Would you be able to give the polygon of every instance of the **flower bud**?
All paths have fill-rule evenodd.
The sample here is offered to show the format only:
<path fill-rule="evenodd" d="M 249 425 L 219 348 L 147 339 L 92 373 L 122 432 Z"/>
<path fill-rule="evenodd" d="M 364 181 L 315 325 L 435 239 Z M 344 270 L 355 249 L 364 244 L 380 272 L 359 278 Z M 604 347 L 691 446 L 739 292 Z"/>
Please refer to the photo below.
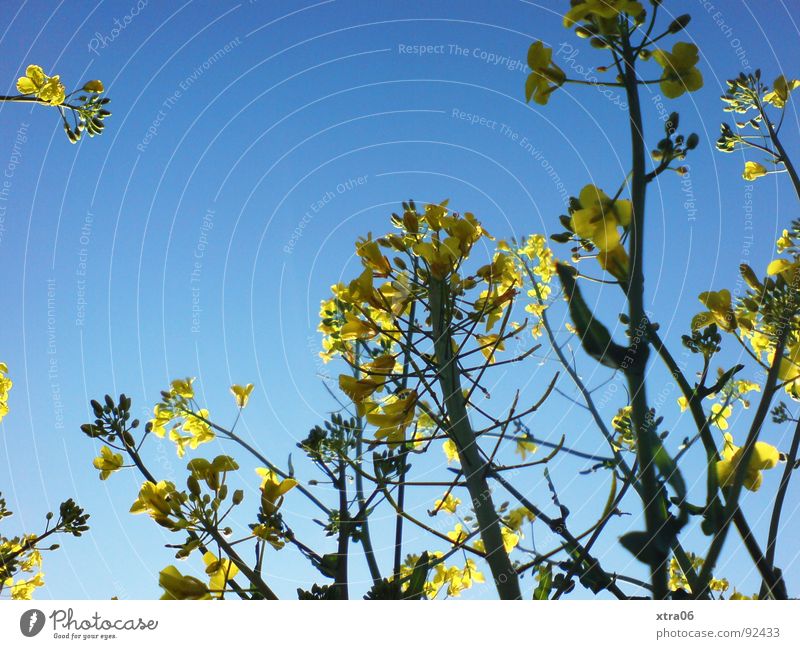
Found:
<path fill-rule="evenodd" d="M 689 23 L 692 17 L 688 14 L 684 14 L 673 20 L 670 24 L 668 28 L 668 33 L 677 33 L 683 30 Z"/>

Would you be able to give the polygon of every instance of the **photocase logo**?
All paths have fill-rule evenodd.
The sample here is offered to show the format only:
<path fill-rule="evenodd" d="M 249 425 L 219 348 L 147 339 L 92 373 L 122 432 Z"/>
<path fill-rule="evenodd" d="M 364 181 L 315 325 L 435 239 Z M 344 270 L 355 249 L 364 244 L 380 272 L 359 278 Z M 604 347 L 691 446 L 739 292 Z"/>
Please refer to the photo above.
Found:
<path fill-rule="evenodd" d="M 37 609 L 31 609 L 24 612 L 20 619 L 20 629 L 22 634 L 27 637 L 34 637 L 43 629 L 45 622 L 45 616 L 43 612 Z"/>

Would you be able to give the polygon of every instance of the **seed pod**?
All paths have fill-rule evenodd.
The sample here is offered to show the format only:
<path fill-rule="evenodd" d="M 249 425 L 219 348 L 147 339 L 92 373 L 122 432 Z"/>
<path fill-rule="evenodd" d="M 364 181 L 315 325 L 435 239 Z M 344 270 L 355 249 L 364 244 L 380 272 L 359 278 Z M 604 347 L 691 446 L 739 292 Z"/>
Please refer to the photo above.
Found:
<path fill-rule="evenodd" d="M 740 272 L 743 278 L 750 288 L 756 291 L 762 291 L 763 286 L 753 270 L 748 264 L 740 264 Z"/>
<path fill-rule="evenodd" d="M 683 30 L 689 24 L 691 20 L 691 16 L 688 14 L 683 14 L 675 19 L 670 24 L 668 28 L 668 33 L 677 33 Z"/>
<path fill-rule="evenodd" d="M 199 496 L 201 492 L 199 482 L 194 475 L 190 475 L 187 479 L 187 486 L 191 494 L 195 496 Z"/>

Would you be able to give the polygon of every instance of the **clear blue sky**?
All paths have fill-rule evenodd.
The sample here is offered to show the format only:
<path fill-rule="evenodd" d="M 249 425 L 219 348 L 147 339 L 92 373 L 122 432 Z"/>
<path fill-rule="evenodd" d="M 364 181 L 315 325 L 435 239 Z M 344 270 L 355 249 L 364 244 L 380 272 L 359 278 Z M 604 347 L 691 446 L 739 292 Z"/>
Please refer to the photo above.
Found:
<path fill-rule="evenodd" d="M 235 415 L 228 387 L 233 381 L 257 385 L 239 430 L 281 465 L 298 441 L 335 406 L 319 375 L 342 370 L 319 364 L 316 311 L 330 284 L 355 274 L 352 242 L 361 234 L 388 230 L 387 216 L 409 197 L 421 202 L 450 198 L 454 209 L 473 211 L 497 237 L 557 232 L 564 199 L 545 167 L 549 164 L 572 195 L 590 181 L 614 191 L 628 169 L 626 113 L 595 89 L 571 87 L 555 93 L 547 107 L 524 105 L 525 55 L 531 40 L 541 39 L 556 50 L 568 43 L 556 60 L 572 77 L 605 59 L 560 26 L 564 2 L 433 2 L 299 1 L 148 3 L 138 12 L 135 0 L 78 3 L 13 0 L 0 6 L 0 77 L 8 94 L 27 64 L 35 62 L 73 86 L 91 77 L 104 80 L 114 113 L 102 137 L 70 146 L 53 111 L 7 104 L 0 107 L 0 164 L 10 184 L 0 236 L 3 275 L 0 360 L 7 362 L 14 382 L 9 415 L 0 426 L 0 488 L 18 516 L 9 523 L 32 531 L 63 498 L 73 497 L 91 513 L 92 532 L 83 540 L 64 540 L 62 550 L 46 558 L 46 598 L 158 597 L 157 572 L 173 559 L 162 543 L 175 540 L 146 518 L 127 515 L 141 479 L 128 471 L 101 483 L 90 463 L 97 448 L 77 428 L 90 417 L 86 402 L 97 395 L 125 391 L 145 418 L 170 378 L 195 376 L 211 412 L 224 424 Z M 676 354 L 701 291 L 735 286 L 738 265 L 744 257 L 761 270 L 772 257 L 775 236 L 798 212 L 784 177 L 771 176 L 755 185 L 750 213 L 740 156 L 715 152 L 724 80 L 759 66 L 770 80 L 798 60 L 797 0 L 758 2 L 665 1 L 671 14 L 693 13 L 687 36 L 700 44 L 705 88 L 665 106 L 681 112 L 681 131 L 701 134 L 686 180 L 667 174 L 648 197 L 648 302 Z M 550 466 L 576 531 L 594 522 L 607 496 L 607 476 L 579 476 L 586 463 L 567 458 Z M 580 450 L 604 453 L 602 440 L 580 409 L 558 394 L 529 423 L 537 435 L 557 441 L 562 433 Z M 514 385 L 523 385 L 523 400 L 535 401 L 557 366 L 531 360 L 520 368 L 492 376 L 493 408 L 500 412 Z M 321 577 L 288 549 L 270 556 L 265 569 L 274 588 L 287 597 Z M 641 567 L 615 545 L 616 536 L 641 523 L 628 516 L 596 548 L 607 567 L 642 576 Z M 693 431 L 676 407 L 677 390 L 665 387 L 662 408 L 672 447 Z M 309 545 L 320 545 L 311 511 L 301 498 L 289 496 L 286 514 Z M 160 477 L 181 480 L 183 463 L 167 443 L 149 446 L 148 457 Z M 766 529 L 764 513 L 779 476 L 767 474 L 763 492 L 745 498 L 755 528 Z M 735 556 L 718 571 L 746 593 L 757 589 L 758 580 Z M 648 135 L 655 144 L 661 128 L 657 86 L 643 92 Z M 614 287 L 590 292 L 611 324 L 622 303 Z M 390 519 L 385 509 L 374 528 L 383 567 L 388 570 Z M 800 533 L 795 483 L 784 513 L 787 539 Z M 800 570 L 788 541 L 778 553 L 796 593 Z M 549 501 L 539 473 L 533 472 L 520 484 L 542 506 Z M 587 384 L 597 386 L 609 376 L 584 357 L 578 359 Z M 615 379 L 604 412 L 610 417 L 624 402 L 622 383 Z M 257 480 L 248 461 L 240 475 L 255 508 Z M 765 439 L 786 448 L 789 432 L 770 425 Z M 797 152 L 797 114 L 790 111 L 784 131 Z M 437 492 L 412 497 L 412 507 L 423 516 Z M 742 436 L 750 416 L 739 408 L 731 428 Z M 295 452 L 295 466 L 304 479 L 319 477 Z M 537 526 L 537 548 L 551 548 L 552 538 Z M 365 579 L 363 557 L 355 551 L 354 578 Z M 442 476 L 442 456 L 419 468 Z M 656 370 L 651 395 L 658 397 L 665 378 Z M 688 549 L 703 551 L 704 538 L 689 537 Z M 424 56 L 408 52 L 415 45 L 436 47 Z M 640 503 L 631 497 L 625 509 L 638 515 Z M 216 442 L 201 449 L 209 454 L 224 452 Z M 686 476 L 703 493 L 702 475 Z M 739 356 L 728 341 L 729 364 Z"/>

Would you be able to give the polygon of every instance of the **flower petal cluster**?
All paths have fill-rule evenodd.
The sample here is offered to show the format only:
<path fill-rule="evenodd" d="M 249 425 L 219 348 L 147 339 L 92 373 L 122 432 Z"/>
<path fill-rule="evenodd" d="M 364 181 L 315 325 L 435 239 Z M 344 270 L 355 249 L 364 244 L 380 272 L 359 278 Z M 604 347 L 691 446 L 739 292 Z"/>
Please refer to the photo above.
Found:
<path fill-rule="evenodd" d="M 775 447 L 765 442 L 757 441 L 751 453 L 744 475 L 743 486 L 751 491 L 757 491 L 763 482 L 762 471 L 774 468 L 779 462 L 780 454 Z M 721 486 L 730 486 L 733 482 L 744 454 L 744 450 L 734 444 L 732 435 L 726 433 L 724 437 L 725 443 L 721 454 L 723 458 L 716 463 L 717 476 Z"/>
<path fill-rule="evenodd" d="M 676 98 L 687 92 L 694 92 L 703 86 L 703 75 L 696 66 L 699 61 L 699 55 L 697 46 L 691 43 L 679 42 L 674 45 L 671 53 L 660 49 L 654 51 L 652 55 L 654 60 L 662 66 L 663 70 L 660 87 L 664 95 L 669 98 Z"/>
<path fill-rule="evenodd" d="M 630 226 L 632 214 L 632 203 L 628 200 L 619 199 L 613 200 L 595 185 L 589 184 L 582 189 L 578 198 L 578 208 L 572 212 L 570 223 L 572 229 L 578 236 L 591 242 L 599 251 L 598 260 L 602 268 L 622 281 L 628 277 L 629 259 L 621 240 L 620 227 L 626 229 Z"/>
<path fill-rule="evenodd" d="M 563 70 L 552 62 L 552 48 L 545 47 L 542 41 L 536 41 L 530 46 L 527 57 L 528 66 L 532 70 L 527 79 L 525 89 L 526 100 L 528 103 L 532 99 L 538 104 L 543 105 L 547 104 L 551 93 L 562 85 L 566 81 L 566 76 Z"/>
<path fill-rule="evenodd" d="M 20 93 L 24 95 L 33 95 L 37 98 L 54 106 L 60 105 L 65 101 L 66 95 L 65 87 L 60 81 L 59 75 L 50 76 L 46 75 L 41 67 L 37 65 L 29 65 L 26 70 L 26 76 L 19 78 L 17 82 L 17 88 Z"/>

